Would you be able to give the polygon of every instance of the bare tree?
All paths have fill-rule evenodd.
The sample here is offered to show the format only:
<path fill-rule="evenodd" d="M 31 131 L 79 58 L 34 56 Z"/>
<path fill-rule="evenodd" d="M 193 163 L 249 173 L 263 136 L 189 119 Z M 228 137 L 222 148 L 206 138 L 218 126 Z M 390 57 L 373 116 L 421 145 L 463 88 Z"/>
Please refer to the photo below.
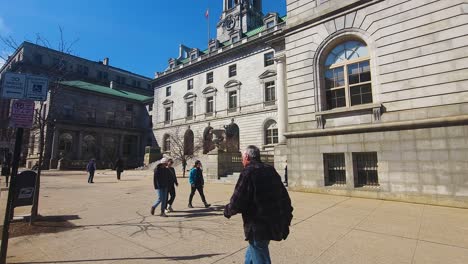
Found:
<path fill-rule="evenodd" d="M 185 177 L 187 163 L 191 160 L 197 157 L 197 156 L 203 149 L 203 139 L 200 135 L 195 138 L 195 136 L 189 126 L 183 135 L 180 127 L 176 127 L 168 133 L 169 137 L 169 143 L 163 142 L 163 144 L 169 144 L 165 146 L 165 150 L 171 158 L 173 158 L 176 163 L 181 163 L 183 172 L 183 177 Z"/>
<path fill-rule="evenodd" d="M 67 69 L 65 57 L 73 53 L 73 47 L 79 39 L 72 42 L 67 42 L 65 39 L 63 29 L 59 25 L 59 39 L 57 47 L 55 49 L 60 53 L 47 53 L 53 63 L 40 70 L 41 73 L 49 77 L 49 95 L 47 101 L 36 102 L 34 117 L 34 124 L 31 130 L 35 130 L 39 132 L 39 139 L 38 143 L 39 153 L 39 168 L 37 172 L 34 202 L 31 213 L 31 221 L 32 223 L 37 216 L 38 212 L 40 184 L 41 169 L 48 166 L 44 166 L 44 153 L 46 141 L 46 129 L 55 127 L 55 113 L 57 110 L 51 103 L 54 97 L 60 90 L 60 82 L 66 80 L 68 75 L 71 74 Z M 19 48 L 18 42 L 11 36 L 5 37 L 0 35 L 0 43 L 2 43 L 4 47 L 12 53 Z M 46 37 L 44 37 L 37 33 L 35 43 L 50 49 L 54 49 Z M 8 58 L 6 58 L 6 63 L 8 63 Z"/>

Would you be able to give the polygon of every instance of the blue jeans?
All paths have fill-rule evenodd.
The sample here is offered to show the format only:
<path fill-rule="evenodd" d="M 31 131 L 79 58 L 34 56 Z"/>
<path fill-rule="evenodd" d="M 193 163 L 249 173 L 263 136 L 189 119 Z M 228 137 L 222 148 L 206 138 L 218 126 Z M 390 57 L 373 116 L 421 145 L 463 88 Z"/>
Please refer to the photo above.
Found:
<path fill-rule="evenodd" d="M 156 201 L 153 206 L 155 209 L 160 203 L 161 205 L 161 213 L 164 213 L 165 208 L 166 210 L 167 205 L 168 189 L 166 188 L 159 188 L 161 189 L 157 189 L 156 191 L 158 195 L 158 197 Z"/>
<path fill-rule="evenodd" d="M 268 245 L 270 241 L 258 241 L 252 240 L 250 241 L 249 242 L 249 246 L 247 249 L 245 257 L 245 264 L 271 264 L 271 262 Z"/>

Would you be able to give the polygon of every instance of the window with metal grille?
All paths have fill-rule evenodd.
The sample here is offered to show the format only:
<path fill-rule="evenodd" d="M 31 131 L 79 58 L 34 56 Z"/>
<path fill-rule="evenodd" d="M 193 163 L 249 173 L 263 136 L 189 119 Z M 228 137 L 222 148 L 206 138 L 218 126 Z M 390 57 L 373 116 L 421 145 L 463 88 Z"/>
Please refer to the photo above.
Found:
<path fill-rule="evenodd" d="M 378 161 L 376 152 L 366 152 L 364 153 L 353 153 L 353 160 L 355 183 L 355 187 L 370 186 L 379 186 L 378 179 Z"/>
<path fill-rule="evenodd" d="M 277 123 L 274 121 L 272 121 L 268 123 L 265 129 L 265 144 L 269 145 L 270 144 L 277 144 L 278 142 L 278 132 Z"/>
<path fill-rule="evenodd" d="M 325 185 L 329 186 L 337 184 L 346 184 L 346 174 L 345 157 L 344 153 L 332 153 L 330 154 L 323 154 L 324 166 L 325 172 Z"/>

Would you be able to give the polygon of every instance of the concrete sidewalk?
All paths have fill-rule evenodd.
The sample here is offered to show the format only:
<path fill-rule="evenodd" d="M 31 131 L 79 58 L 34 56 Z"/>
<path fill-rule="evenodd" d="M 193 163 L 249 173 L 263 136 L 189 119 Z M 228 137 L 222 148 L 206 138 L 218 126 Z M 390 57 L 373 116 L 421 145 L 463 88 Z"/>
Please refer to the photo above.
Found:
<path fill-rule="evenodd" d="M 246 244 L 243 240 L 242 222 L 240 215 L 227 220 L 222 215 L 222 206 L 227 203 L 235 186 L 211 183 L 206 185 L 206 195 L 209 202 L 213 204 L 212 208 L 204 209 L 198 195 L 194 199 L 195 209 L 187 209 L 189 186 L 186 179 L 179 179 L 180 184 L 174 206 L 176 211 L 166 218 L 150 215 L 150 207 L 156 197 L 153 189 L 151 172 L 141 171 L 125 171 L 123 181 L 117 182 L 113 171 L 99 171 L 95 178 L 95 184 L 88 184 L 85 172 L 46 172 L 42 185 L 40 213 L 46 218 L 31 228 L 19 222 L 12 225 L 14 237 L 10 241 L 8 263 L 236 263 L 242 263 Z M 273 263 L 360 263 L 409 263 L 428 264 L 433 263 L 468 264 L 468 210 L 385 201 L 291 192 L 294 209 L 294 218 L 290 237 L 284 242 L 272 242 L 270 249 Z M 17 208 L 17 214 L 27 214 L 30 208 Z"/>

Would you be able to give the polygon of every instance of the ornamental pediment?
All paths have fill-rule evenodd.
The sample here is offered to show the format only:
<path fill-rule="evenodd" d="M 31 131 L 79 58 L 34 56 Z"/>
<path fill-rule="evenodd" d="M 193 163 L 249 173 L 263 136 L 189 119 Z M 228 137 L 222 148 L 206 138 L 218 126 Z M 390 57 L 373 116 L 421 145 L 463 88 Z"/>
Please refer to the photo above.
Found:
<path fill-rule="evenodd" d="M 242 83 L 239 81 L 235 80 L 231 80 L 227 82 L 224 86 L 226 88 L 239 87 Z"/>
<path fill-rule="evenodd" d="M 191 92 L 189 92 L 185 94 L 183 98 L 186 99 L 196 98 L 197 96 L 197 95 Z"/>
<path fill-rule="evenodd" d="M 276 76 L 277 75 L 276 71 L 272 70 L 268 70 L 266 71 L 259 76 L 260 79 L 263 79 Z"/>
<path fill-rule="evenodd" d="M 164 100 L 162 104 L 164 105 L 168 105 L 173 104 L 173 101 L 168 99 L 165 100 L 165 102 Z"/>
<path fill-rule="evenodd" d="M 213 87 L 209 86 L 210 87 L 206 87 L 202 92 L 203 94 L 216 93 L 217 91 L 217 89 Z"/>

